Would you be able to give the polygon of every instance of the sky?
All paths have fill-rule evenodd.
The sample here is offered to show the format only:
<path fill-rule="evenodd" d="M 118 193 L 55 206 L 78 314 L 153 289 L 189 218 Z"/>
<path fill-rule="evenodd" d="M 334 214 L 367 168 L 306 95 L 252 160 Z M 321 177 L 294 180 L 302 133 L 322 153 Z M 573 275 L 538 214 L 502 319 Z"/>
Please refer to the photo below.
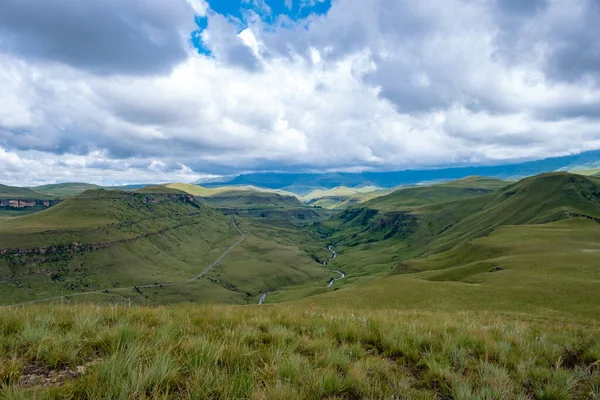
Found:
<path fill-rule="evenodd" d="M 0 5 L 0 184 L 23 185 L 76 181 L 106 184 L 182 181 L 189 182 L 254 171 L 365 171 L 508 163 L 576 153 L 600 148 L 600 6 L 598 0 L 205 0 L 1 0 Z"/>

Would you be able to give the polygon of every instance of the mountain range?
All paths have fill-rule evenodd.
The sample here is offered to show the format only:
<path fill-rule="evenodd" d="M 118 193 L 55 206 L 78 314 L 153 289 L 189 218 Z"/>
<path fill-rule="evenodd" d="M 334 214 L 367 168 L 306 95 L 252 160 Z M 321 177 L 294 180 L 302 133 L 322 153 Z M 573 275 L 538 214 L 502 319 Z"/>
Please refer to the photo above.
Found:
<path fill-rule="evenodd" d="M 264 172 L 252 173 L 211 181 L 197 182 L 205 187 L 218 187 L 236 185 L 251 185 L 263 188 L 279 189 L 305 195 L 316 189 L 330 189 L 341 186 L 352 187 L 374 186 L 381 188 L 391 188 L 403 185 L 412 185 L 427 182 L 454 180 L 470 176 L 482 176 L 513 180 L 545 172 L 562 171 L 575 171 L 589 173 L 600 173 L 600 151 L 595 150 L 573 155 L 557 157 L 506 165 L 484 166 L 475 166 L 429 169 L 354 173 L 344 172 L 316 173 L 294 173 Z"/>

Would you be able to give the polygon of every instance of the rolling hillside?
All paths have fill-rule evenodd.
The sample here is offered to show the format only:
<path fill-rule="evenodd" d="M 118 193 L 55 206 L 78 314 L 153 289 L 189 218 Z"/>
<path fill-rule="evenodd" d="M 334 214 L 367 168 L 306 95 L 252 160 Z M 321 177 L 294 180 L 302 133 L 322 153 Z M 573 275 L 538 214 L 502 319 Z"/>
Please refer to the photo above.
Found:
<path fill-rule="evenodd" d="M 323 244 L 306 233 L 296 229 L 285 220 L 269 226 L 270 217 L 263 222 L 240 219 L 238 223 L 246 232 L 238 249 L 228 248 L 240 240 L 240 234 L 233 225 L 231 217 L 226 217 L 209 205 L 184 192 L 162 186 L 149 186 L 133 192 L 98 189 L 84 192 L 42 212 L 0 222 L 0 301 L 6 303 L 42 299 L 54 296 L 79 296 L 83 302 L 94 298 L 103 302 L 126 298 L 139 303 L 165 303 L 183 301 L 238 303 L 255 302 L 260 293 L 273 286 L 301 284 L 313 281 L 327 282 L 329 272 L 316 260 L 320 253 L 327 253 Z M 272 195 L 285 206 L 298 204 L 296 198 L 270 193 L 252 193 L 252 198 L 240 197 L 244 202 L 260 199 L 259 207 L 273 207 Z M 224 253 L 228 256 L 200 279 L 187 282 Z M 89 296 L 80 296 L 86 292 L 95 292 Z"/>
<path fill-rule="evenodd" d="M 209 197 L 227 192 L 240 192 L 238 191 L 249 192 L 274 193 L 284 196 L 300 197 L 294 193 L 282 190 L 274 189 L 265 189 L 250 185 L 232 186 L 212 187 L 208 188 L 193 184 L 177 183 L 172 183 L 165 186 L 186 192 L 195 196 L 204 197 Z"/>
<path fill-rule="evenodd" d="M 50 209 L 0 223 L 0 271 L 2 290 L 1 302 L 12 302 L 101 289 L 180 280 L 192 276 L 220 254 L 238 238 L 238 234 L 227 218 L 206 205 L 201 205 L 189 194 L 120 192 L 99 189 L 87 191 L 75 197 L 70 198 Z M 231 296 L 223 289 L 224 297 Z"/>
<path fill-rule="evenodd" d="M 160 185 L 148 185 L 150 186 L 145 186 L 145 187 L 134 190 L 134 192 L 139 193 L 152 193 L 175 194 L 184 194 L 187 192 Z"/>
<path fill-rule="evenodd" d="M 341 210 L 375 198 L 381 196 L 391 193 L 394 189 L 382 189 L 372 186 L 357 188 L 349 188 L 344 186 L 326 190 L 315 190 L 302 198 L 308 205 L 331 209 Z"/>
<path fill-rule="evenodd" d="M 343 211 L 332 219 L 314 226 L 324 239 L 335 246 L 339 256 L 328 264 L 330 268 L 343 271 L 347 277 L 327 290 L 314 286 L 294 289 L 270 295 L 269 302 L 288 301 L 303 298 L 302 305 L 349 307 L 353 309 L 398 309 L 443 311 L 474 310 L 489 312 L 531 313 L 552 318 L 595 318 L 600 311 L 600 272 L 598 265 L 600 234 L 600 179 L 565 173 L 552 173 L 524 179 L 495 192 L 467 199 L 434 204 L 410 209 L 402 201 L 400 211 L 354 208 Z M 444 195 L 448 192 L 436 185 Z"/>
<path fill-rule="evenodd" d="M 390 268 L 405 272 L 418 271 L 421 267 L 414 267 L 414 263 L 402 261 L 432 256 L 440 252 L 439 260 L 446 259 L 448 264 L 473 260 L 491 255 L 477 246 L 471 246 L 469 242 L 489 235 L 502 227 L 538 225 L 565 220 L 588 220 L 592 222 L 586 229 L 596 228 L 600 219 L 600 185 L 597 179 L 566 173 L 551 173 L 528 178 L 508 186 L 498 192 L 468 199 L 397 211 L 382 211 L 368 208 L 350 209 L 339 215 L 334 220 L 322 224 L 322 233 L 330 233 L 330 240 L 348 248 L 358 260 L 365 261 L 372 255 L 371 268 L 361 264 L 357 265 L 363 275 L 385 271 Z"/>
<path fill-rule="evenodd" d="M 548 173 L 525 179 L 508 186 L 494 194 L 447 204 L 439 207 L 431 206 L 417 211 L 427 223 L 428 227 L 427 232 L 422 232 L 418 243 L 431 242 L 426 246 L 432 249 L 444 248 L 468 239 L 489 234 L 497 227 L 507 225 L 541 224 L 580 216 L 597 220 L 600 216 L 600 184 L 599 179 L 567 173 Z M 434 239 L 428 239 L 433 233 Z"/>
<path fill-rule="evenodd" d="M 77 195 L 87 190 L 97 189 L 101 186 L 91 184 L 83 183 L 62 183 L 60 184 L 51 184 L 33 187 L 31 189 L 37 192 L 50 196 L 63 198 Z"/>
<path fill-rule="evenodd" d="M 40 242 L 60 248 L 78 237 L 81 243 L 106 237 L 131 238 L 140 232 L 186 221 L 192 225 L 178 234 L 180 227 L 147 237 L 92 251 L 84 259 L 78 250 L 59 260 L 42 260 L 48 253 L 20 251 L 0 260 L 2 298 L 36 299 L 35 295 L 96 289 L 95 281 L 116 286 L 88 297 L 66 296 L 50 304 L 0 310 L 0 341 L 6 350 L 0 354 L 0 392 L 19 398 L 33 396 L 85 397 L 90 389 L 116 397 L 147 397 L 149 393 L 168 398 L 451 398 L 595 399 L 600 392 L 600 347 L 597 317 L 600 313 L 600 244 L 600 178 L 553 172 L 506 185 L 473 178 L 453 183 L 399 190 L 376 208 L 351 207 L 330 220 L 301 228 L 269 218 L 238 218 L 247 238 L 200 280 L 166 287 L 122 287 L 122 282 L 164 282 L 192 274 L 191 261 L 224 250 L 215 243 L 239 240 L 227 218 L 185 193 L 128 193 L 99 190 L 86 192 L 51 209 L 0 224 L 0 244 Z M 195 305 L 191 302 L 256 303 L 262 292 L 268 305 L 245 307 Z M 329 285 L 332 270 L 344 271 L 346 278 Z M 324 245 L 333 244 L 339 256 L 330 260 Z M 117 307 L 97 305 L 107 301 L 126 305 Z M 157 303 L 186 303 L 162 308 Z"/>
<path fill-rule="evenodd" d="M 17 216 L 24 215 L 47 209 L 55 204 L 59 201 L 56 197 L 49 195 L 36 192 L 28 188 L 0 185 L 0 219 L 12 218 Z"/>
<path fill-rule="evenodd" d="M 476 197 L 481 195 L 488 194 L 507 186 L 509 182 L 498 179 L 479 177 L 468 177 L 462 179 L 445 183 L 419 187 L 415 187 L 400 189 L 388 195 L 379 197 L 363 204 L 365 208 L 375 209 L 383 211 L 403 211 L 434 204 L 460 200 Z"/>
<path fill-rule="evenodd" d="M 291 196 L 284 196 L 277 193 L 269 192 L 258 192 L 237 190 L 219 192 L 203 199 L 208 203 L 219 208 L 241 209 L 262 208 L 278 208 L 301 207 L 304 205 L 295 197 Z"/>
<path fill-rule="evenodd" d="M 8 186 L 0 184 L 0 199 L 5 200 L 48 200 L 54 199 L 55 197 L 38 192 L 35 191 L 29 188 Z"/>
<path fill-rule="evenodd" d="M 376 192 L 382 189 L 374 186 L 368 186 L 357 188 L 351 188 L 343 186 L 339 186 L 331 189 L 317 189 L 306 195 L 302 198 L 306 201 L 309 201 L 320 198 L 327 197 L 334 197 L 338 196 L 343 197 L 347 197 L 355 195 Z"/>

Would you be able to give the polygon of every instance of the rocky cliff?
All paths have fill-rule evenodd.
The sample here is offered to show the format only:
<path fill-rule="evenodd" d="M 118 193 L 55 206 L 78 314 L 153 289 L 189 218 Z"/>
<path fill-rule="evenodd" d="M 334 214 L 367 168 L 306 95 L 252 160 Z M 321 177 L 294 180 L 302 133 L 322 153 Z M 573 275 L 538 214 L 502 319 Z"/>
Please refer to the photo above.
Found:
<path fill-rule="evenodd" d="M 35 200 L 13 199 L 5 199 L 0 201 L 0 208 L 11 209 L 21 209 L 38 206 L 47 208 L 57 204 L 61 200 Z"/>

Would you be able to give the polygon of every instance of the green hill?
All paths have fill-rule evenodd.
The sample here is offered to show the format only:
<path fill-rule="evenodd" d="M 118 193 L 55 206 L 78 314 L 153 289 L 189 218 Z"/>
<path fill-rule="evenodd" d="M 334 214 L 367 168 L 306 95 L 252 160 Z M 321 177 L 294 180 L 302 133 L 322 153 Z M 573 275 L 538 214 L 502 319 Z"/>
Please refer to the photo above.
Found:
<path fill-rule="evenodd" d="M 208 206 L 198 203 L 189 194 L 123 192 L 98 189 L 87 191 L 46 210 L 0 223 L 0 281 L 5 282 L 0 301 L 11 302 L 47 297 L 63 293 L 76 293 L 99 289 L 182 280 L 188 278 L 208 264 L 240 237 L 228 219 Z M 231 295 L 224 289 L 218 287 L 226 297 Z"/>
<path fill-rule="evenodd" d="M 509 182 L 497 179 L 481 177 L 468 177 L 463 179 L 440 184 L 435 184 L 430 186 L 403 188 L 385 196 L 382 196 L 362 204 L 363 207 L 385 211 L 402 211 L 433 204 L 466 199 L 479 196 L 484 194 L 488 194 L 507 186 Z"/>
<path fill-rule="evenodd" d="M 206 302 L 240 303 L 255 302 L 260 293 L 275 286 L 300 284 L 312 281 L 327 282 L 329 272 L 316 259 L 327 253 L 322 243 L 288 224 L 267 225 L 271 219 L 260 221 L 240 219 L 239 223 L 246 232 L 244 242 L 236 249 L 228 248 L 240 240 L 240 234 L 232 224 L 232 220 L 187 193 L 160 186 L 133 192 L 100 189 L 87 191 L 42 212 L 0 222 L 0 301 L 10 303 L 62 295 L 79 296 L 83 293 L 107 290 L 99 295 L 106 301 L 122 298 L 132 298 L 136 302 L 166 303 L 187 300 Z M 228 255 L 200 280 L 187 282 L 224 254 Z M 273 204 L 267 195 L 258 193 L 261 204 Z M 175 283 L 166 286 L 153 284 Z M 275 193 L 268 196 L 283 197 Z M 135 285 L 139 291 L 133 291 Z"/>
<path fill-rule="evenodd" d="M 291 196 L 284 196 L 277 193 L 269 192 L 259 192 L 236 190 L 231 190 L 218 193 L 205 198 L 208 203 L 219 208 L 234 208 L 238 209 L 259 208 L 278 208 L 301 207 L 304 205 L 295 197 Z"/>
<path fill-rule="evenodd" d="M 391 193 L 394 189 L 382 189 L 372 186 L 365 187 L 357 188 L 339 187 L 327 190 L 315 190 L 302 198 L 308 205 L 331 209 L 336 209 L 341 210 L 375 198 L 381 196 Z"/>
<path fill-rule="evenodd" d="M 551 173 L 525 179 L 495 192 L 468 199 L 430 205 L 402 211 L 384 211 L 362 207 L 345 210 L 330 220 L 313 226 L 324 239 L 335 246 L 338 255 L 328 266 L 346 273 L 346 279 L 335 285 L 333 290 L 324 290 L 316 286 L 299 288 L 271 295 L 269 301 L 276 302 L 304 298 L 303 304 L 371 310 L 392 308 L 442 311 L 473 310 L 492 312 L 530 313 L 555 318 L 594 318 L 600 311 L 598 255 L 600 251 L 600 179 L 566 173 Z"/>
<path fill-rule="evenodd" d="M 55 198 L 55 197 L 35 191 L 29 188 L 8 186 L 0 184 L 0 200 L 51 200 Z"/>
<path fill-rule="evenodd" d="M 158 185 L 149 185 L 151 186 L 146 186 L 142 188 L 134 190 L 134 192 L 139 193 L 152 193 L 173 194 L 184 194 L 187 192 L 166 186 Z"/>
<path fill-rule="evenodd" d="M 580 216 L 600 219 L 600 185 L 598 179 L 562 172 L 544 174 L 528 178 L 508 186 L 494 194 L 438 206 L 426 207 L 417 211 L 420 218 L 427 223 L 427 229 L 420 232 L 419 244 L 429 242 L 428 247 L 445 248 L 470 238 L 486 235 L 497 227 L 505 225 L 539 224 Z"/>
<path fill-rule="evenodd" d="M 205 188 L 199 185 L 180 183 L 172 183 L 165 186 L 186 192 L 195 196 L 205 197 L 209 197 L 227 192 L 237 192 L 241 191 L 269 193 L 276 193 L 285 196 L 300 197 L 294 193 L 277 189 L 265 189 L 250 185 L 229 186 Z"/>
<path fill-rule="evenodd" d="M 100 188 L 100 186 L 91 184 L 76 182 L 78 183 L 69 183 L 51 184 L 33 187 L 31 189 L 37 192 L 50 196 L 63 198 L 77 195 L 87 190 L 96 189 Z"/>
<path fill-rule="evenodd" d="M 311 192 L 303 197 L 304 201 L 309 201 L 314 199 L 326 197 L 347 197 L 358 194 L 365 193 L 369 193 L 376 192 L 382 189 L 374 186 L 368 186 L 356 188 L 351 188 L 343 186 L 339 186 L 331 189 L 318 189 Z"/>
<path fill-rule="evenodd" d="M 239 238 L 229 219 L 185 193 L 131 193 L 91 190 L 45 211 L 0 223 L 0 246 L 22 246 L 19 252 L 4 253 L 0 259 L 0 299 L 34 299 L 64 291 L 70 294 L 47 305 L 29 305 L 0 310 L 0 396 L 9 398 L 46 397 L 85 398 L 96 392 L 111 398 L 405 398 L 476 399 L 499 398 L 545 399 L 596 398 L 600 395 L 600 328 L 600 268 L 600 178 L 553 172 L 506 185 L 474 178 L 440 185 L 399 190 L 377 208 L 351 207 L 327 221 L 300 228 L 269 218 L 235 217 L 247 237 L 200 280 L 167 286 L 144 287 L 143 283 L 178 281 L 198 270 L 198 259 L 205 265 Z M 265 305 L 240 307 L 195 305 L 191 302 L 256 303 L 261 293 L 268 296 Z M 264 210 L 286 211 L 298 209 L 270 206 L 274 200 L 251 197 Z M 345 278 L 326 286 L 335 270 L 345 272 Z M 44 253 L 25 249 L 27 243 L 43 243 Z M 74 294 L 107 286 L 111 289 L 79 297 Z M 93 241 L 98 248 L 86 253 L 77 249 Z M 185 305 L 156 308 L 155 304 L 185 301 Z M 331 259 L 324 245 L 332 243 L 338 256 Z M 101 306 L 106 300 L 119 305 Z M 240 207 L 251 207 L 243 198 Z"/>
<path fill-rule="evenodd" d="M 55 197 L 49 195 L 36 192 L 28 188 L 0 185 L 0 219 L 13 218 L 18 216 L 25 215 L 46 209 L 56 204 L 59 200 Z"/>
<path fill-rule="evenodd" d="M 449 250 L 470 240 L 488 235 L 501 226 L 533 224 L 540 224 L 577 217 L 582 217 L 594 220 L 600 220 L 600 186 L 597 178 L 564 173 L 551 173 L 525 179 L 510 185 L 499 191 L 454 201 L 438 202 L 443 198 L 451 198 L 462 190 L 449 185 L 437 185 L 426 188 L 404 189 L 344 211 L 328 221 L 314 227 L 319 233 L 338 246 L 351 248 L 361 260 L 361 274 L 367 275 L 381 272 L 402 260 L 420 257 Z M 371 257 L 371 269 L 363 262 Z M 432 204 L 422 206 L 425 198 Z M 470 249 L 462 249 L 468 255 L 473 253 Z"/>

